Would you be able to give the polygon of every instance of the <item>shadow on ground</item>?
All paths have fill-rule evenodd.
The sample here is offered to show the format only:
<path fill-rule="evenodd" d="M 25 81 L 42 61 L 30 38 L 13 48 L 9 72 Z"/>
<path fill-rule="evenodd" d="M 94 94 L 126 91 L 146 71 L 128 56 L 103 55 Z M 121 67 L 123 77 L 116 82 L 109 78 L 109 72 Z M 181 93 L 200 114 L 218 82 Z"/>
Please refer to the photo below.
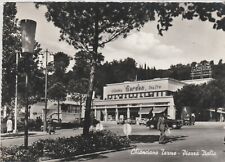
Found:
<path fill-rule="evenodd" d="M 129 136 L 129 137 L 132 143 L 151 143 L 158 142 L 159 140 L 159 135 L 133 135 Z M 169 143 L 181 140 L 186 140 L 184 139 L 188 136 L 167 136 L 167 138 L 166 143 L 171 142 Z"/>
<path fill-rule="evenodd" d="M 95 160 L 98 159 L 102 159 L 109 158 L 107 156 L 100 154 L 96 155 L 94 155 L 83 158 L 78 159 L 77 161 L 85 161 L 95 159 Z"/>
<path fill-rule="evenodd" d="M 96 159 L 94 160 L 99 159 L 105 159 L 109 157 L 107 156 L 106 156 L 103 154 L 96 154 L 92 155 L 88 155 L 83 157 L 72 157 L 60 160 L 58 161 L 62 162 L 77 161 L 84 161 L 91 160 Z"/>

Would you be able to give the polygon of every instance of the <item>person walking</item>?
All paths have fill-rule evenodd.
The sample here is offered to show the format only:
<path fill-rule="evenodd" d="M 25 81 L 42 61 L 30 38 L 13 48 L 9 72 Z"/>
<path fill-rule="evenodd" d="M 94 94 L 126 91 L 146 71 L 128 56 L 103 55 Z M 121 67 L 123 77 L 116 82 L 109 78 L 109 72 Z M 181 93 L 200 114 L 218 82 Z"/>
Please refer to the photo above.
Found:
<path fill-rule="evenodd" d="M 55 133 L 54 123 L 52 117 L 50 115 L 50 119 L 48 121 L 48 133 L 51 135 L 52 132 Z"/>
<path fill-rule="evenodd" d="M 6 124 L 7 128 L 7 133 L 12 133 L 13 129 L 13 124 L 11 118 L 12 117 L 9 117 Z"/>
<path fill-rule="evenodd" d="M 166 122 L 166 118 L 165 114 L 163 114 L 160 116 L 159 117 L 157 125 L 157 129 L 160 131 L 159 144 L 165 144 L 166 142 L 166 136 L 165 132 L 168 128 L 168 126 Z"/>
<path fill-rule="evenodd" d="M 37 117 L 36 120 L 36 130 L 39 130 L 37 131 L 41 130 L 42 121 L 40 117 Z"/>

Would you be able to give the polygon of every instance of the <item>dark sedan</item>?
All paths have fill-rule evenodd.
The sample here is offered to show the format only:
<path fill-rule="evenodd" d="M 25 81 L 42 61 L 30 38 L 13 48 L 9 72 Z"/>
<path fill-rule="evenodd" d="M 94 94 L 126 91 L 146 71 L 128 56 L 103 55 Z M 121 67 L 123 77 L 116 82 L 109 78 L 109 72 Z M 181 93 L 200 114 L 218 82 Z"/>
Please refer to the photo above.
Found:
<path fill-rule="evenodd" d="M 180 129 L 182 126 L 182 121 L 178 120 L 172 119 L 167 118 L 166 121 L 166 122 L 168 126 L 169 127 L 170 127 L 174 129 Z M 156 129 L 157 128 L 158 118 L 159 117 L 153 117 L 153 118 L 148 121 L 147 120 L 146 126 L 147 126 L 152 129 Z"/>

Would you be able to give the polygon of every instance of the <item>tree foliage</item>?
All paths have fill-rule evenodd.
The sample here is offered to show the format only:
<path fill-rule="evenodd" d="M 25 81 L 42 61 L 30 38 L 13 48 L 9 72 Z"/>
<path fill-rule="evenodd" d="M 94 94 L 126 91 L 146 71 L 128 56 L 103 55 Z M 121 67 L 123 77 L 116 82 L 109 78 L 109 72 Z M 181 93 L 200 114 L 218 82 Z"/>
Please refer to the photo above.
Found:
<path fill-rule="evenodd" d="M 58 105 L 58 121 L 60 121 L 59 115 L 60 113 L 59 109 L 60 105 L 60 101 L 64 101 L 66 98 L 67 94 L 65 86 L 60 82 L 55 82 L 48 90 L 48 96 L 49 98 L 54 100 L 57 101 Z"/>
<path fill-rule="evenodd" d="M 50 99 L 56 100 L 59 101 L 57 100 L 61 101 L 65 100 L 66 95 L 66 91 L 65 87 L 62 83 L 58 82 L 54 83 L 48 90 L 48 94 Z"/>
<path fill-rule="evenodd" d="M 2 52 L 3 60 L 2 70 L 3 74 L 2 94 L 2 103 L 4 106 L 7 102 L 9 106 L 14 102 L 15 94 L 15 77 L 18 72 L 18 86 L 19 104 L 24 105 L 24 96 L 25 78 L 24 74 L 29 68 L 29 94 L 31 103 L 35 101 L 44 95 L 43 90 L 44 80 L 42 71 L 38 67 L 39 62 L 38 57 L 42 50 L 40 43 L 36 42 L 34 52 L 31 60 L 29 60 L 29 67 L 27 61 L 24 56 L 21 52 L 22 43 L 21 42 L 21 36 L 20 27 L 18 21 L 15 16 L 17 12 L 16 3 L 12 2 L 8 2 L 4 4 L 3 21 L 3 48 Z M 19 57 L 18 62 L 18 71 L 16 71 L 16 55 L 20 56 Z"/>
<path fill-rule="evenodd" d="M 189 85 L 185 86 L 180 90 L 179 90 L 174 94 L 174 98 L 176 106 L 180 113 L 182 107 L 187 106 L 191 107 L 193 112 L 197 113 L 211 109 L 215 109 L 215 120 L 218 120 L 218 117 L 217 112 L 218 108 L 223 107 L 225 106 L 225 81 L 223 80 L 213 80 L 207 84 L 199 85 Z"/>
<path fill-rule="evenodd" d="M 73 73 L 74 77 L 73 79 L 77 80 L 85 78 L 87 79 L 89 78 L 91 62 L 91 56 L 85 51 L 80 51 L 76 53 L 75 56 L 74 61 L 75 59 L 75 63 L 73 67 Z"/>
<path fill-rule="evenodd" d="M 8 103 L 10 104 L 15 92 L 15 78 L 16 68 L 15 64 L 16 60 L 16 54 L 20 52 L 21 42 L 20 43 L 19 33 L 18 29 L 17 22 L 18 21 L 15 16 L 17 12 L 15 3 L 5 3 L 4 7 L 3 18 L 3 37 L 2 44 L 3 42 L 2 59 L 2 104 Z"/>
<path fill-rule="evenodd" d="M 66 54 L 62 52 L 57 52 L 54 56 L 53 66 L 54 68 L 52 77 L 52 81 L 51 82 L 53 83 L 58 82 L 62 82 L 63 84 L 65 77 L 66 69 L 69 65 L 70 61 L 70 57 Z"/>
<path fill-rule="evenodd" d="M 186 106 L 190 106 L 192 108 L 193 112 L 198 112 L 202 107 L 200 103 L 201 101 L 201 97 L 203 94 L 203 92 L 201 86 L 197 85 L 186 85 L 188 86 L 184 86 L 182 89 L 175 92 L 174 97 L 176 107 L 181 110 L 182 107 Z"/>

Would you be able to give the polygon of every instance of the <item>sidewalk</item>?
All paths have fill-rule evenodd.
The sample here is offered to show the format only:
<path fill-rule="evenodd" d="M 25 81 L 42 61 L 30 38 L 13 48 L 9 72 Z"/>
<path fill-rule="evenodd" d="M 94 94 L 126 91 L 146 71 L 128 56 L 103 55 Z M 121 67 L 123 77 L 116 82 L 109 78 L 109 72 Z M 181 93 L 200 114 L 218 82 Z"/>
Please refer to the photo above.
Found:
<path fill-rule="evenodd" d="M 201 122 L 197 122 L 199 121 L 195 122 L 195 126 L 197 127 L 201 127 L 205 128 L 205 127 L 209 128 L 220 127 L 224 127 L 225 126 L 225 122 L 217 122 L 213 121 Z"/>
<path fill-rule="evenodd" d="M 11 139 L 16 138 L 23 138 L 24 136 L 24 132 L 19 132 L 15 133 L 2 133 L 0 134 L 1 138 L 1 140 Z M 42 136 L 47 134 L 49 133 L 38 131 L 29 131 L 28 134 L 30 136 Z"/>

